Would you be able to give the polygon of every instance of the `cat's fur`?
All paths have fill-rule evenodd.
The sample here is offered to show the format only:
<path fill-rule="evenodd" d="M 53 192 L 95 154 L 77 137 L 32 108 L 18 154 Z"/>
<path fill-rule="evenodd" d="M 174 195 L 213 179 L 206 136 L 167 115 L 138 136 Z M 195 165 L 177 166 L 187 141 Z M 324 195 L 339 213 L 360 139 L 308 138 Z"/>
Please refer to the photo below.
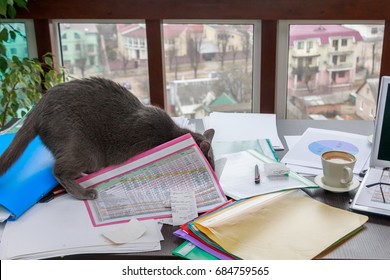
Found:
<path fill-rule="evenodd" d="M 90 173 L 105 167 L 122 163 L 131 157 L 187 133 L 191 133 L 212 167 L 214 169 L 214 161 L 211 146 L 211 141 L 215 130 L 208 130 L 203 135 L 178 127 L 165 111 L 157 107 L 144 105 L 129 91 L 115 82 L 101 78 L 90 78 L 67 82 L 56 86 L 48 90 L 27 117 L 24 124 L 17 133 L 13 141 L 0 158 L 0 176 L 7 171 L 21 155 L 29 143 L 37 134 L 52 153 L 55 159 L 53 170 L 54 175 L 58 181 L 70 194 L 79 199 L 94 199 L 98 196 L 95 189 L 84 189 L 75 180 L 85 173 Z"/>

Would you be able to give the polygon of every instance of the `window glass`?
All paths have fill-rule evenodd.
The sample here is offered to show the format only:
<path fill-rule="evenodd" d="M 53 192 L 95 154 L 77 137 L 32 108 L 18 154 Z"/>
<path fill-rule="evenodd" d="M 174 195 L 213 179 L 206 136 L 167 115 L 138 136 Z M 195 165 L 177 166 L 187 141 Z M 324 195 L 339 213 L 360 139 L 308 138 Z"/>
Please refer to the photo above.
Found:
<path fill-rule="evenodd" d="M 287 81 L 286 119 L 314 119 L 373 120 L 375 113 L 378 90 L 383 38 L 384 25 L 338 24 L 290 24 L 288 31 L 289 39 Z"/>
<path fill-rule="evenodd" d="M 184 116 L 188 118 L 201 118 L 214 111 L 233 112 L 252 112 L 252 105 L 253 79 L 252 79 L 254 24 L 191 24 L 165 23 L 163 27 L 165 66 L 167 112 L 173 116 Z"/>
<path fill-rule="evenodd" d="M 146 34 L 145 24 L 141 23 L 122 24 L 106 23 L 65 23 L 63 22 L 58 24 L 59 28 L 59 34 L 63 66 L 66 67 L 71 77 L 76 78 L 85 78 L 93 76 L 105 77 L 110 79 L 123 85 L 141 100 L 145 105 L 150 103 L 149 85 Z"/>
<path fill-rule="evenodd" d="M 6 42 L 4 44 L 6 48 L 6 56 L 10 58 L 12 58 L 12 56 L 16 56 L 20 59 L 22 59 L 29 56 L 28 51 L 28 46 L 26 32 L 26 28 L 24 23 L 12 22 L 3 22 L 5 23 L 0 23 L 0 31 L 5 28 L 9 30 L 14 30 L 16 35 L 15 39 L 11 39 L 11 38 Z"/>

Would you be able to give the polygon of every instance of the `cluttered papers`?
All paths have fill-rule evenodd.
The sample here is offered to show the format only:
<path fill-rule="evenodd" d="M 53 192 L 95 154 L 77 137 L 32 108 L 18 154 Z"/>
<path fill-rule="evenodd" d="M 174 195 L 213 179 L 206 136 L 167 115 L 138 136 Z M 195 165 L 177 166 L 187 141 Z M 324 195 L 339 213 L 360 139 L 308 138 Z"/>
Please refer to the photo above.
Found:
<path fill-rule="evenodd" d="M 280 176 L 267 176 L 265 173 L 265 165 L 268 163 L 275 163 L 276 161 L 254 150 L 248 150 L 235 153 L 225 154 L 222 158 L 226 160 L 220 179 L 220 183 L 226 195 L 232 198 L 237 199 L 249 198 L 250 197 L 284 190 L 316 186 L 313 182 L 291 171 L 288 174 Z M 260 183 L 256 185 L 254 178 L 256 164 L 259 168 L 260 174 Z"/>
<path fill-rule="evenodd" d="M 123 224 L 119 224 L 108 227 L 93 227 L 91 223 L 82 201 L 76 200 L 69 195 L 65 194 L 48 203 L 41 203 L 32 208 L 16 221 L 8 221 L 5 227 L 0 245 L 0 253 L 1 259 L 38 259 L 77 254 L 104 253 L 120 253 L 124 254 L 137 252 L 161 250 L 160 242 L 163 238 L 161 234 L 161 227 L 156 220 L 149 220 L 137 223 Z M 126 239 L 119 239 L 112 237 L 114 232 L 116 232 L 116 236 L 121 235 L 126 237 Z M 136 237 L 132 231 L 136 231 L 139 233 Z M 129 234 L 132 238 L 130 241 Z"/>

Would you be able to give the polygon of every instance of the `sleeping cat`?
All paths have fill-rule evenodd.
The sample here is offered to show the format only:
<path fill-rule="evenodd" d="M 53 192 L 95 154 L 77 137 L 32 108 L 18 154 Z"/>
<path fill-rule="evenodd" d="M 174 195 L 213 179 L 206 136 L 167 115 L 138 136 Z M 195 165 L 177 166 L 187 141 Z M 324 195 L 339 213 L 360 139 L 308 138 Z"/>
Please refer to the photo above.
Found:
<path fill-rule="evenodd" d="M 110 80 L 95 77 L 87 79 L 75 80 L 58 85 L 48 90 L 27 117 L 24 124 L 17 133 L 11 144 L 0 157 L 0 176 L 7 171 L 21 155 L 29 143 L 38 134 L 42 141 L 52 153 L 55 159 L 53 170 L 54 175 L 58 181 L 70 194 L 79 199 L 94 199 L 98 196 L 95 189 L 84 189 L 75 180 L 85 173 L 90 173 L 111 165 L 116 165 L 124 162 L 133 156 L 190 132 L 213 169 L 214 161 L 211 144 L 214 133 L 213 129 L 207 130 L 203 135 L 178 127 L 165 111 L 157 107 L 143 105 L 136 96 L 120 85 Z"/>

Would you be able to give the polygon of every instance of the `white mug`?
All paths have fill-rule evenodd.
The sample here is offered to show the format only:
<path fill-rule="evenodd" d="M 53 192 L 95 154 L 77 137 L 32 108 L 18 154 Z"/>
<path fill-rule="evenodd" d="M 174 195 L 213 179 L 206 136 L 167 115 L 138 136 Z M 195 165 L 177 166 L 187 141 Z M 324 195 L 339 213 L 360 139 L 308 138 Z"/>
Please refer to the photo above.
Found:
<path fill-rule="evenodd" d="M 329 151 L 322 154 L 321 158 L 323 170 L 323 176 L 322 180 L 325 185 L 336 188 L 345 188 L 349 186 L 352 182 L 353 178 L 353 169 L 356 162 L 355 156 L 347 152 L 341 151 Z"/>

